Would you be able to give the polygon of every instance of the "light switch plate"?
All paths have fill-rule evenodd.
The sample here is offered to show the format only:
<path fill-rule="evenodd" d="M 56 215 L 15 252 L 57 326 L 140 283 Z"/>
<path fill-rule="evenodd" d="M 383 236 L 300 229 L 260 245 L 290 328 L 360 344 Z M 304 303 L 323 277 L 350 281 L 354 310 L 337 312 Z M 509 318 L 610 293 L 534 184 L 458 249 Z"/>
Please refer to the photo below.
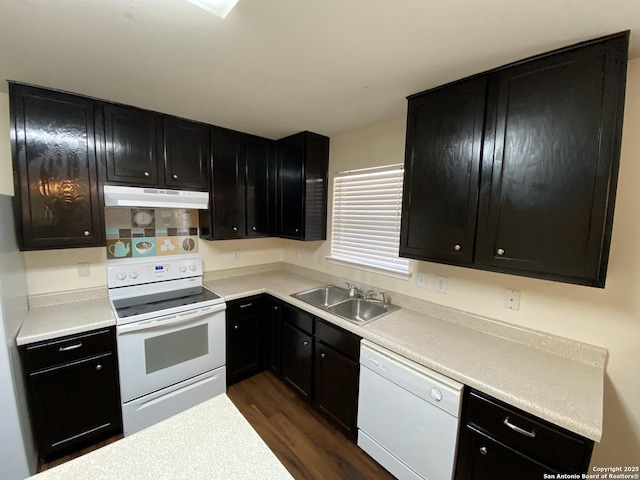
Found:
<path fill-rule="evenodd" d="M 77 264 L 78 270 L 78 276 L 81 277 L 89 277 L 90 275 L 90 264 L 87 262 L 82 262 Z"/>
<path fill-rule="evenodd" d="M 239 252 L 237 251 L 233 251 L 232 253 L 232 257 L 233 261 L 239 261 Z"/>
<path fill-rule="evenodd" d="M 426 289 L 427 287 L 427 274 L 425 273 L 418 273 L 416 277 L 416 287 Z"/>

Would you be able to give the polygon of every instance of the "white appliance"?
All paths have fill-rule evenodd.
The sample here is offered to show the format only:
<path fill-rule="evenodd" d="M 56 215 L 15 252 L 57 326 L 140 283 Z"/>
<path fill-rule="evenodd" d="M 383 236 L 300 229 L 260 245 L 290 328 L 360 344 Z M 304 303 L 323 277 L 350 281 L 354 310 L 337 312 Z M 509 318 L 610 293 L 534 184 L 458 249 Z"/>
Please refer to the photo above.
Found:
<path fill-rule="evenodd" d="M 124 436 L 129 435 L 226 391 L 225 346 L 226 305 L 223 298 L 202 285 L 202 263 L 198 254 L 171 256 L 167 259 L 110 261 L 107 268 L 109 296 L 116 319 L 116 326 Z"/>
<path fill-rule="evenodd" d="M 110 207 L 120 206 L 121 207 L 152 207 L 173 208 L 208 209 L 209 196 L 208 192 L 164 189 L 149 187 L 137 187 L 104 185 L 104 198 L 105 206 Z"/>
<path fill-rule="evenodd" d="M 361 365 L 358 410 L 358 445 L 398 479 L 412 479 L 443 480 L 452 478 L 454 469 L 462 391 L 463 385 L 366 340 L 362 340 L 360 356 Z"/>
<path fill-rule="evenodd" d="M 27 405 L 26 393 L 17 346 L 15 340 L 28 310 L 26 284 L 22 255 L 17 248 L 13 217 L 12 196 L 0 195 L 0 276 L 0 404 L 2 408 L 0 420 L 0 477 L 4 480 L 21 480 L 35 473 L 37 465 L 37 457 L 32 437 Z"/>

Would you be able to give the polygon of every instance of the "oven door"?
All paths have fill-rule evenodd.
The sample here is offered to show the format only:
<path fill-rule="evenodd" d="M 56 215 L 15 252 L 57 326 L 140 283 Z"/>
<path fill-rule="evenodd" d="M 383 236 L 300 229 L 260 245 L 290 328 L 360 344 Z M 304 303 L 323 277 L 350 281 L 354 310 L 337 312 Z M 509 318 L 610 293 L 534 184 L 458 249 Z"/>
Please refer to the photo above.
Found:
<path fill-rule="evenodd" d="M 157 318 L 116 326 L 121 395 L 123 403 L 178 383 L 219 367 L 225 365 L 225 303 Z"/>

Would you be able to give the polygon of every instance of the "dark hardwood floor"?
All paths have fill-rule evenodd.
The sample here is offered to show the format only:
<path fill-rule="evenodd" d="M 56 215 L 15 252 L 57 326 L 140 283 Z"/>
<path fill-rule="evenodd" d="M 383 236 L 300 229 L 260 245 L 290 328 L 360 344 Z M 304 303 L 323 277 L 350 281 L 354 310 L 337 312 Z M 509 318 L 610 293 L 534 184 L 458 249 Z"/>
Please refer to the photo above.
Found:
<path fill-rule="evenodd" d="M 281 381 L 270 372 L 263 372 L 230 387 L 227 392 L 228 396 L 295 479 L 393 479 L 394 477 L 386 471 L 329 422 L 322 417 Z"/>

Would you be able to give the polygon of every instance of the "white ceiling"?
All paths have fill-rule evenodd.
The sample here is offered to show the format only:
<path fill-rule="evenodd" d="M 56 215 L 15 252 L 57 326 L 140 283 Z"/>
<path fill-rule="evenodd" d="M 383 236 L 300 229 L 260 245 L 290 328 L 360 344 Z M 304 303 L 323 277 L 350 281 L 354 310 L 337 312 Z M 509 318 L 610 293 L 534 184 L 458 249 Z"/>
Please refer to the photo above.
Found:
<path fill-rule="evenodd" d="M 241 0 L 224 21 L 184 0 L 0 0 L 0 79 L 8 79 L 75 92 L 189 118 L 276 139 L 306 129 L 330 136 L 405 115 L 407 95 L 538 53 L 627 29 L 632 29 L 630 58 L 640 57 L 640 0 L 393 0 Z M 2 82 L 0 91 L 7 91 L 6 83 Z"/>

